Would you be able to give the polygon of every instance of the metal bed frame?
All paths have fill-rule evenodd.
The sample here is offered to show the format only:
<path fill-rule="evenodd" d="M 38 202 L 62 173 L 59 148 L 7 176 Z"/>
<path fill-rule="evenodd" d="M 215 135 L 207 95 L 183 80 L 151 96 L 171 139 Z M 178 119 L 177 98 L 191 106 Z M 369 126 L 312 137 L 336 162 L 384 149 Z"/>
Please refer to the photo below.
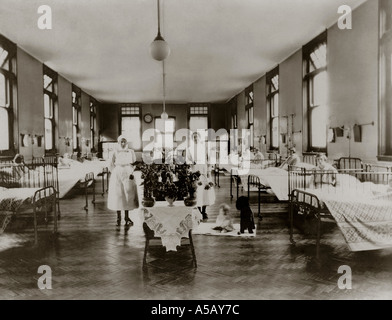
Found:
<path fill-rule="evenodd" d="M 335 159 L 337 169 L 343 171 L 347 169 L 351 170 L 354 169 L 360 171 L 360 170 L 365 171 L 366 171 L 366 169 L 367 165 L 363 163 L 363 162 L 360 158 L 350 157 L 341 157 L 340 159 L 336 160 Z"/>
<path fill-rule="evenodd" d="M 261 210 L 261 192 L 264 192 L 271 188 L 262 184 L 259 177 L 254 175 L 249 175 L 248 178 L 248 186 L 247 195 L 249 199 L 250 197 L 251 187 L 255 187 L 257 189 L 258 197 L 258 216 L 261 220 L 262 219 Z M 304 153 L 303 156 L 303 162 L 309 164 L 316 165 L 316 157 L 319 153 Z M 289 166 L 289 171 L 294 170 L 299 170 L 303 172 L 307 171 L 303 168 L 301 168 L 293 166 Z M 290 195 L 290 191 L 296 187 L 291 183 L 289 178 L 289 186 L 288 190 Z M 237 189 L 237 199 L 238 197 L 238 187 Z"/>
<path fill-rule="evenodd" d="M 319 261 L 320 255 L 321 229 L 321 223 L 323 219 L 327 219 L 334 220 L 328 209 L 316 195 L 312 193 L 312 188 L 307 188 L 305 183 L 301 188 L 301 190 L 294 188 L 290 189 L 289 202 L 289 218 L 290 226 L 289 231 L 290 237 L 290 241 L 294 246 L 296 243 L 293 236 L 294 222 L 294 215 L 300 211 L 305 219 L 314 218 L 316 219 L 316 261 Z M 380 172 L 370 171 L 365 171 L 362 169 L 371 167 L 365 165 L 364 167 L 355 169 L 349 169 L 345 168 L 340 170 L 338 174 L 348 174 L 354 176 L 362 182 L 372 182 L 376 184 L 389 184 L 392 180 L 392 172 L 388 166 L 389 171 Z M 290 171 L 289 175 L 289 179 L 296 176 L 306 175 L 310 175 L 314 177 L 317 175 L 335 175 L 336 178 L 336 173 L 317 171 L 303 169 L 303 171 Z"/>
<path fill-rule="evenodd" d="M 56 201 L 58 218 L 61 219 L 60 202 L 59 194 L 60 192 L 59 188 L 58 169 L 58 155 L 53 156 L 33 157 L 32 159 L 32 163 L 31 165 L 27 164 L 28 168 L 29 166 L 33 166 L 42 165 L 44 168 L 44 174 L 46 181 L 45 180 L 46 185 L 53 185 L 56 191 Z M 46 172 L 49 171 L 50 173 L 51 169 L 52 168 L 57 168 L 55 169 L 55 173 L 56 174 L 52 175 L 49 174 L 49 179 Z"/>
<path fill-rule="evenodd" d="M 230 196 L 232 200 L 234 198 L 233 193 L 233 184 L 237 185 L 236 186 L 236 198 L 238 199 L 239 195 L 239 191 L 241 180 L 239 175 L 234 173 L 233 174 L 233 169 L 231 169 L 230 174 Z M 264 168 L 271 167 L 276 167 L 280 162 L 280 155 L 276 153 L 268 153 L 268 159 L 262 160 L 257 160 L 257 164 L 258 163 L 268 162 L 268 165 Z M 249 194 L 249 183 L 248 185 L 248 196 Z M 252 164 L 252 159 L 251 162 Z"/>
<path fill-rule="evenodd" d="M 363 178 L 370 179 L 371 172 L 392 172 L 392 166 L 383 165 L 375 164 L 369 164 L 365 163 L 359 158 L 346 157 L 342 157 L 335 161 L 336 166 L 340 173 L 346 173 L 355 175 L 358 179 L 358 175 Z M 247 196 L 250 197 L 250 187 L 256 187 L 258 194 L 258 214 L 259 218 L 262 218 L 260 213 L 261 205 L 261 193 L 266 191 L 270 188 L 263 185 L 258 177 L 253 175 L 248 175 L 248 191 Z M 304 179 L 302 183 L 297 179 L 294 184 L 293 179 L 290 180 L 290 173 L 289 176 L 289 185 L 288 189 L 290 198 L 291 191 L 298 187 L 305 186 L 306 182 L 305 180 L 306 176 L 312 175 L 310 171 L 303 168 L 298 168 L 294 166 L 289 167 L 289 171 L 297 170 L 301 172 Z M 303 162 L 306 163 L 316 165 L 316 158 L 319 153 L 303 153 Z M 361 174 L 364 172 L 370 173 L 367 175 Z M 237 199 L 238 197 L 238 189 L 237 191 Z M 302 185 L 297 185 L 300 183 Z"/>
<path fill-rule="evenodd" d="M 34 244 L 37 245 L 38 241 L 38 229 L 37 216 L 38 212 L 45 211 L 45 222 L 48 222 L 48 212 L 53 211 L 54 226 L 53 233 L 55 236 L 57 233 L 57 223 L 59 216 L 59 212 L 57 212 L 56 207 L 59 208 L 58 204 L 58 192 L 56 188 L 58 184 L 57 166 L 48 163 L 41 160 L 35 160 L 30 164 L 26 165 L 21 156 L 21 162 L 16 163 L 11 160 L 3 158 L 0 163 L 0 186 L 7 188 L 32 188 L 37 189 L 31 199 L 31 203 L 24 203 L 13 211 L 13 215 L 22 210 L 33 209 L 34 227 Z M 34 169 L 42 169 L 43 169 L 37 171 Z M 38 176 L 34 173 L 38 172 Z"/>
<path fill-rule="evenodd" d="M 84 189 L 85 197 L 85 205 L 83 208 L 87 213 L 88 211 L 88 189 L 91 185 L 93 192 L 93 197 L 92 204 L 95 205 L 95 182 L 94 173 L 92 172 L 90 172 L 86 174 L 84 179 L 81 184 Z"/>

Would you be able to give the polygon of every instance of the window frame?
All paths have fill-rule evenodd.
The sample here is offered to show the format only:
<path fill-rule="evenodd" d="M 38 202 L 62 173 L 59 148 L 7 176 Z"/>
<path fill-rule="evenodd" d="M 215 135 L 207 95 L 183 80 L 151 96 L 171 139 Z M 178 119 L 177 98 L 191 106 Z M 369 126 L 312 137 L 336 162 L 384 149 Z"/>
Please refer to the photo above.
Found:
<path fill-rule="evenodd" d="M 97 110 L 98 104 L 96 100 L 92 97 L 90 96 L 89 108 L 90 120 L 90 140 L 91 152 L 96 152 L 95 144 L 95 140 L 97 127 Z"/>
<path fill-rule="evenodd" d="M 142 108 L 141 104 L 135 103 L 127 103 L 125 104 L 120 104 L 119 107 L 119 122 L 118 126 L 119 130 L 118 134 L 121 135 L 123 130 L 122 125 L 122 118 L 127 117 L 134 117 L 139 119 L 140 127 L 139 133 L 140 135 L 140 149 L 134 149 L 134 151 L 138 151 L 136 152 L 142 151 L 143 147 L 142 134 L 142 125 L 143 127 L 142 118 Z M 123 110 L 125 108 L 131 108 L 131 109 L 130 113 L 124 113 Z M 132 113 L 133 111 L 131 110 L 136 110 L 137 107 L 137 113 Z"/>
<path fill-rule="evenodd" d="M 238 119 L 237 106 L 237 102 L 236 98 L 234 98 L 230 101 L 231 117 L 231 129 L 238 129 Z"/>
<path fill-rule="evenodd" d="M 388 1 L 379 0 L 379 31 L 378 44 L 379 66 L 378 113 L 378 142 L 377 159 L 380 161 L 392 161 L 392 142 L 391 131 L 386 114 L 390 116 L 392 113 L 392 108 L 388 106 L 392 100 L 392 94 L 391 90 L 392 86 L 392 48 L 392 4 Z"/>
<path fill-rule="evenodd" d="M 320 105 L 312 105 L 311 88 L 312 84 L 312 80 L 319 74 L 323 72 L 327 72 L 328 68 L 328 51 L 327 30 L 326 30 L 316 37 L 303 47 L 302 51 L 303 57 L 303 80 L 304 102 L 304 114 L 306 115 L 304 118 L 304 127 L 307 131 L 306 137 L 307 135 L 307 146 L 306 150 L 309 152 L 318 152 L 327 153 L 328 143 L 328 139 L 327 130 L 325 127 L 326 133 L 325 147 L 317 147 L 312 145 L 312 112 L 318 108 L 325 107 L 327 112 L 328 105 L 326 100 L 324 106 Z M 311 71 L 310 69 L 311 65 L 311 55 L 319 46 L 325 44 L 326 48 L 326 66 L 318 68 L 314 65 L 315 69 Z"/>
<path fill-rule="evenodd" d="M 279 150 L 280 146 L 280 138 L 279 140 L 280 135 L 279 104 L 279 89 L 280 85 L 279 80 L 280 82 L 279 75 L 279 65 L 266 74 L 266 93 L 267 105 L 269 124 L 269 151 L 275 151 Z M 273 122 L 276 118 L 278 123 L 277 126 L 278 133 L 277 138 L 277 146 L 273 146 Z M 276 95 L 278 95 L 278 112 L 276 116 L 274 110 L 275 105 L 275 101 L 272 105 L 272 101 L 274 101 Z M 274 89 L 272 81 L 277 75 L 278 79 L 278 88 Z"/>
<path fill-rule="evenodd" d="M 8 69 L 0 66 L 0 72 L 4 77 L 6 86 L 5 91 L 8 96 L 9 102 L 4 106 L 0 107 L 5 110 L 7 114 L 8 120 L 8 149 L 0 150 L 0 156 L 5 157 L 14 156 L 19 147 L 19 142 L 17 134 L 18 130 L 17 113 L 18 109 L 17 108 L 17 48 L 16 44 L 12 42 L 0 34 L 0 47 L 8 52 Z"/>
<path fill-rule="evenodd" d="M 211 107 L 210 104 L 206 103 L 192 103 L 188 104 L 188 128 L 190 131 L 190 121 L 192 117 L 206 117 L 207 119 L 207 129 L 210 128 L 210 111 Z M 208 110 L 205 112 L 192 112 L 193 107 L 194 108 L 202 108 Z"/>
<path fill-rule="evenodd" d="M 46 149 L 46 144 L 47 142 L 45 138 L 44 145 L 45 155 L 52 155 L 56 154 L 57 150 L 57 143 L 56 139 L 57 133 L 58 127 L 57 129 L 58 107 L 58 74 L 54 71 L 45 65 L 43 65 L 43 82 L 45 75 L 52 79 L 52 91 L 45 88 L 44 81 L 43 83 L 44 105 L 44 121 L 49 120 L 51 123 L 52 149 Z M 45 95 L 48 95 L 52 116 L 50 117 L 46 117 L 45 112 Z M 45 125 L 44 128 L 46 130 Z"/>
<path fill-rule="evenodd" d="M 253 84 L 252 84 L 245 89 L 245 108 L 247 123 L 247 127 L 250 131 L 250 147 L 254 147 L 254 88 Z"/>
<path fill-rule="evenodd" d="M 81 131 L 81 111 L 82 107 L 81 102 L 81 89 L 75 85 L 73 83 L 72 88 L 72 140 L 73 138 L 72 144 L 72 148 L 73 152 L 81 152 L 81 144 L 80 146 L 81 141 L 80 137 Z M 74 118 L 75 112 L 77 118 L 75 124 Z M 75 93 L 75 102 L 73 98 L 73 97 L 73 93 Z M 74 136 L 74 127 L 76 131 L 76 136 Z M 76 149 L 75 147 L 76 144 Z"/>

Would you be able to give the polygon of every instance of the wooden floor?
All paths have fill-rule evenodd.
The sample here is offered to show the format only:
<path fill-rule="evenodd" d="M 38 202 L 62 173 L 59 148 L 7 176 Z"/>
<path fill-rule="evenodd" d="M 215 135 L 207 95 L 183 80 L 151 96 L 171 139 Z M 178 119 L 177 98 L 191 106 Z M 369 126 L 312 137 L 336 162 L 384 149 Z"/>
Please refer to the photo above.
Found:
<path fill-rule="evenodd" d="M 149 264 L 146 273 L 141 270 L 145 241 L 141 225 L 137 223 L 127 231 L 122 225 L 118 230 L 115 225 L 117 215 L 106 208 L 107 195 L 97 195 L 96 205 L 90 203 L 88 213 L 83 210 L 84 196 L 76 193 L 69 198 L 60 201 L 62 217 L 59 223 L 59 233 L 56 239 L 52 238 L 52 219 L 47 226 L 40 221 L 39 246 L 33 247 L 32 217 L 22 215 L 13 220 L 4 234 L 0 235 L 0 299 L 135 299 L 228 300 L 297 299 L 392 299 L 392 250 L 386 250 L 351 253 L 335 223 L 325 223 L 321 249 L 321 264 L 315 261 L 315 241 L 296 231 L 297 246 L 290 245 L 286 213 L 266 212 L 262 221 L 258 225 L 256 238 L 223 237 L 200 235 L 193 236 L 198 264 L 197 270 L 191 266 L 191 254 L 187 247 L 181 247 L 179 251 L 166 253 L 160 248 L 154 249 L 148 257 Z M 208 208 L 209 222 L 215 222 L 218 205 L 223 202 L 230 204 L 237 220 L 239 215 L 229 196 L 229 178 L 221 175 L 220 188 L 216 188 L 217 204 Z M 39 265 L 49 265 L 52 270 L 52 289 L 40 290 L 36 284 L 41 274 L 37 273 Z M 352 290 L 343 290 L 338 288 L 338 267 L 348 265 L 352 271 Z M 258 210 L 255 201 L 253 209 Z"/>

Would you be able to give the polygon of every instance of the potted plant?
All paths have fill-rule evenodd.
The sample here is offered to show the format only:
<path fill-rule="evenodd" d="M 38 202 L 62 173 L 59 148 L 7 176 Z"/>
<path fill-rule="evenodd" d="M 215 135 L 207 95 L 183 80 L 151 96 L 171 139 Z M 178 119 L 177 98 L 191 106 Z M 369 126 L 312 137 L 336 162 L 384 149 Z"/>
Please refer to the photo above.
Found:
<path fill-rule="evenodd" d="M 193 172 L 190 170 L 190 166 L 186 164 L 176 165 L 176 170 L 178 178 L 178 183 L 179 191 L 184 199 L 184 204 L 187 206 L 196 206 L 196 198 L 197 182 L 200 176 L 200 171 Z"/>
<path fill-rule="evenodd" d="M 143 186 L 143 194 L 142 205 L 145 207 L 150 207 L 154 206 L 155 202 L 154 193 L 154 188 L 156 187 L 159 178 L 158 173 L 154 164 L 152 165 L 143 164 L 140 168 L 140 169 L 142 173 L 141 177 L 144 181 L 140 184 Z"/>
<path fill-rule="evenodd" d="M 172 206 L 174 201 L 177 199 L 178 195 L 178 189 L 176 185 L 172 182 L 168 181 L 164 184 L 163 190 L 164 189 L 163 191 L 165 199 L 169 204 L 171 206 Z"/>

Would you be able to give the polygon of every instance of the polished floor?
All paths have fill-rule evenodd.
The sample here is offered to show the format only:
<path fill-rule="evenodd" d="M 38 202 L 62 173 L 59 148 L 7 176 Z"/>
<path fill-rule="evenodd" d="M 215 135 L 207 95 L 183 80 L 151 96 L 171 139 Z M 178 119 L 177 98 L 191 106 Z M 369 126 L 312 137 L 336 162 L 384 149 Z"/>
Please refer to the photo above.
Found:
<path fill-rule="evenodd" d="M 191 252 L 183 245 L 178 252 L 164 252 L 161 247 L 153 248 L 148 256 L 147 272 L 142 270 L 145 239 L 141 224 L 136 222 L 129 230 L 115 227 L 116 214 L 106 209 L 107 195 L 97 194 L 96 205 L 89 203 L 88 213 L 83 209 L 85 202 L 83 193 L 75 191 L 71 196 L 61 201 L 61 217 L 57 239 L 52 237 L 52 220 L 46 226 L 43 220 L 39 222 L 39 246 L 33 246 L 33 233 L 31 215 L 20 215 L 13 220 L 4 234 L 0 235 L 0 299 L 10 300 L 31 299 L 79 299 L 184 300 L 287 300 L 392 299 L 392 250 L 384 250 L 354 253 L 349 251 L 344 239 L 334 222 L 324 222 L 320 262 L 315 260 L 315 241 L 297 230 L 295 234 L 296 246 L 290 245 L 286 212 L 265 209 L 264 219 L 258 223 L 257 235 L 253 238 L 227 237 L 200 235 L 193 236 L 198 265 L 195 269 L 191 264 Z M 220 188 L 216 188 L 217 201 L 215 205 L 208 208 L 209 221 L 213 222 L 216 218 L 218 205 L 223 202 L 229 203 L 238 222 L 239 216 L 234 203 L 229 196 L 229 178 L 221 175 Z M 37 269 L 42 265 L 50 266 L 52 273 L 52 289 L 39 289 L 37 285 L 42 274 Z M 338 281 L 342 274 L 337 272 L 340 266 L 351 267 L 352 276 L 351 289 L 339 289 Z M 254 202 L 253 210 L 258 210 Z"/>

